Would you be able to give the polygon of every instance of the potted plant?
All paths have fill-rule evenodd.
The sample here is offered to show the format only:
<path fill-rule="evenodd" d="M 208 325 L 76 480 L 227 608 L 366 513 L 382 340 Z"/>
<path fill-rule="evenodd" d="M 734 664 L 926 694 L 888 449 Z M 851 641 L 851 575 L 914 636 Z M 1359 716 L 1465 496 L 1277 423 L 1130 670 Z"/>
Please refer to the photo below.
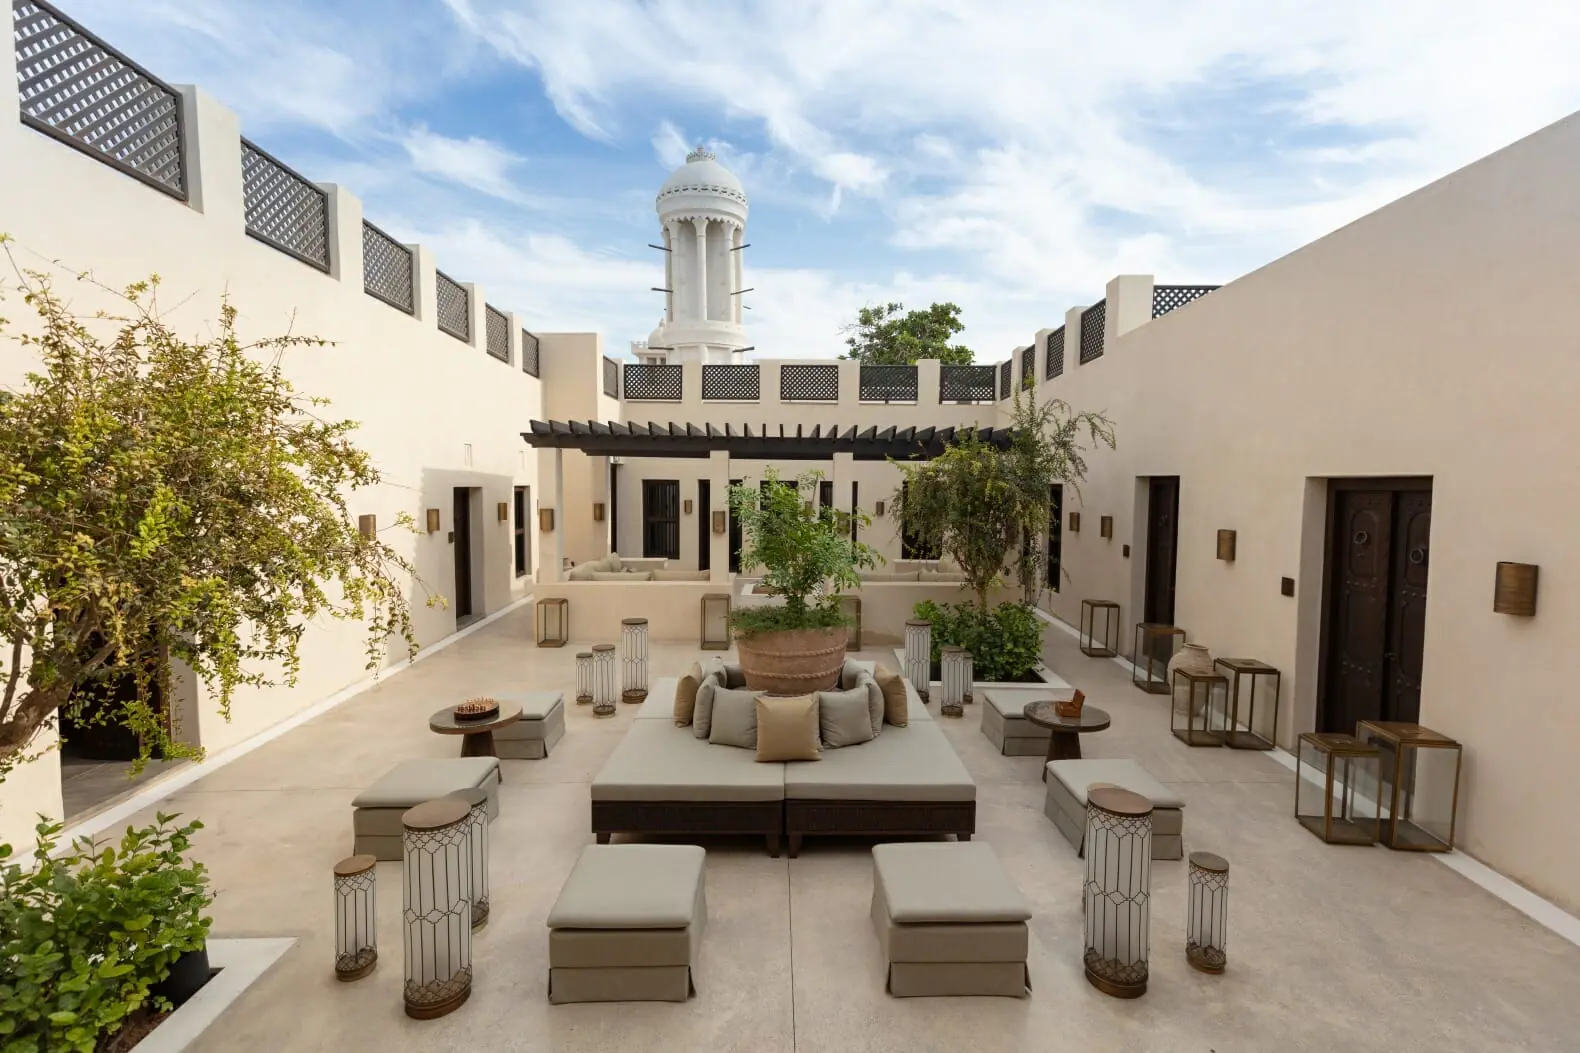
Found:
<path fill-rule="evenodd" d="M 774 603 L 737 610 L 731 619 L 748 688 L 780 694 L 800 694 L 835 686 L 843 664 L 849 624 L 838 603 L 842 590 L 859 586 L 858 569 L 877 565 L 876 551 L 851 537 L 849 517 L 816 507 L 810 496 L 816 494 L 821 473 L 812 472 L 784 482 L 770 466 L 759 486 L 731 486 L 729 504 L 742 529 L 741 568 L 744 573 L 763 567 L 763 584 Z M 857 522 L 868 522 L 866 516 L 856 513 Z"/>

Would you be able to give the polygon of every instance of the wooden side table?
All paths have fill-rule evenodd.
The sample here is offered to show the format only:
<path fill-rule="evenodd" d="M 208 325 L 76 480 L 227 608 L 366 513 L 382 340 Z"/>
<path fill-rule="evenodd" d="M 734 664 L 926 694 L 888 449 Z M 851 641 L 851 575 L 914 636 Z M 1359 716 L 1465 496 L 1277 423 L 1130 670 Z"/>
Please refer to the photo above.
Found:
<path fill-rule="evenodd" d="M 1045 763 L 1056 760 L 1081 759 L 1080 734 L 1103 731 L 1111 726 L 1111 719 L 1106 711 L 1090 705 L 1084 706 L 1079 717 L 1065 718 L 1058 715 L 1053 701 L 1037 701 L 1026 704 L 1022 714 L 1029 723 L 1049 729 L 1050 735 Z M 1042 780 L 1046 782 L 1047 770 L 1045 765 L 1042 772 Z"/>
<path fill-rule="evenodd" d="M 456 720 L 453 707 L 447 707 L 430 716 L 430 730 L 439 734 L 462 736 L 461 757 L 498 757 L 493 734 L 494 730 L 519 721 L 522 716 L 521 706 L 501 704 L 498 714 L 491 718 L 483 720 Z"/>

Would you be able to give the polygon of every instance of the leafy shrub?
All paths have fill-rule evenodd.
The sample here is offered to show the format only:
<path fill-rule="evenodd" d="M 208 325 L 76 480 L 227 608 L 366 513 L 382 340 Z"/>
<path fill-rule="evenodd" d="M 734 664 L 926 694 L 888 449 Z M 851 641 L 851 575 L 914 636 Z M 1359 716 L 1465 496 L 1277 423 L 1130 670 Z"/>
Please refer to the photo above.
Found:
<path fill-rule="evenodd" d="M 82 838 L 56 857 L 61 823 L 40 822 L 31 869 L 10 861 L 0 867 L 0 1053 L 91 1053 L 140 1009 L 159 1011 L 171 1008 L 164 998 L 150 998 L 149 988 L 165 979 L 178 956 L 205 947 L 210 920 L 202 914 L 213 899 L 204 865 L 186 860 L 191 834 L 202 827 L 200 821 L 173 827 L 175 815 L 158 814 L 156 824 L 142 829 L 128 828 L 116 849 Z M 0 844 L 0 861 L 10 859 L 12 846 Z"/>
<path fill-rule="evenodd" d="M 1010 682 L 1026 679 L 1040 661 L 1042 626 L 1030 605 L 1005 602 L 985 612 L 971 603 L 940 604 L 929 600 L 914 605 L 913 617 L 931 623 L 932 663 L 939 663 L 941 646 L 961 646 L 972 654 L 974 680 Z"/>

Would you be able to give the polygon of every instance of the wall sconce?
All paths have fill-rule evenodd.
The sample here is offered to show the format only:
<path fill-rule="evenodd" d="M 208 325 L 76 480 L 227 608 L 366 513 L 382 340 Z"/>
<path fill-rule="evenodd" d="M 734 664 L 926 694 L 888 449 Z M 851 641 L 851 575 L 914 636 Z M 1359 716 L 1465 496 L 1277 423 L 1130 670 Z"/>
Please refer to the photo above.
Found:
<path fill-rule="evenodd" d="M 1236 559 L 1236 543 L 1237 531 L 1230 529 L 1221 529 L 1217 531 L 1216 558 L 1220 560 L 1231 562 Z"/>
<path fill-rule="evenodd" d="M 358 529 L 361 536 L 365 538 L 371 539 L 375 537 L 377 532 L 376 521 L 376 515 L 369 514 L 367 515 L 362 515 L 358 517 Z"/>
<path fill-rule="evenodd" d="M 552 532 L 554 528 L 554 508 L 540 508 L 538 514 L 540 531 L 545 532 Z"/>
<path fill-rule="evenodd" d="M 1107 539 L 1111 539 L 1113 535 L 1113 516 L 1104 515 L 1100 517 L 1100 537 Z"/>
<path fill-rule="evenodd" d="M 428 533 L 433 533 L 439 531 L 441 527 L 441 514 L 440 509 L 434 508 L 430 508 L 426 510 L 426 529 Z"/>
<path fill-rule="evenodd" d="M 1293 597 L 1295 594 L 1295 579 L 1290 577 L 1282 577 L 1280 589 L 1282 595 L 1286 597 Z"/>
<path fill-rule="evenodd" d="M 1130 558 L 1130 545 L 1125 543 L 1122 547 L 1122 554 L 1123 558 Z"/>
<path fill-rule="evenodd" d="M 877 517 L 882 517 L 885 513 L 885 501 L 880 500 L 875 503 L 875 513 Z"/>
<path fill-rule="evenodd" d="M 1068 530 L 1072 533 L 1080 533 L 1080 512 L 1070 512 Z"/>
<path fill-rule="evenodd" d="M 715 534 L 722 534 L 726 532 L 727 528 L 727 515 L 725 511 L 721 510 L 716 510 L 711 513 L 712 523 L 712 532 Z"/>
<path fill-rule="evenodd" d="M 690 498 L 683 501 L 683 514 L 690 515 L 693 513 L 693 502 Z"/>
<path fill-rule="evenodd" d="M 507 502 L 498 502 L 496 506 L 496 513 L 498 522 L 508 522 L 509 518 L 509 507 Z"/>
<path fill-rule="evenodd" d="M 1493 610 L 1497 613 L 1526 617 L 1535 616 L 1539 568 L 1537 565 L 1513 562 L 1498 562 L 1496 566 L 1495 587 Z"/>
<path fill-rule="evenodd" d="M 593 505 L 593 522 L 603 522 L 605 517 L 605 504 L 601 502 L 595 502 Z"/>

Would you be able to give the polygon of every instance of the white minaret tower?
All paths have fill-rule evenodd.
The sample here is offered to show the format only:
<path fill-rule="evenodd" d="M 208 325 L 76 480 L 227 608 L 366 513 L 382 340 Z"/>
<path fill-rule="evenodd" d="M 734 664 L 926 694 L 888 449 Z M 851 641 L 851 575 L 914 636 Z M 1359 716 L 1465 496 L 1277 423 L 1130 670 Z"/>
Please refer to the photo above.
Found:
<path fill-rule="evenodd" d="M 740 351 L 750 346 L 742 324 L 743 252 L 748 203 L 741 181 L 717 162 L 714 155 L 699 146 L 665 182 L 656 199 L 656 210 L 662 223 L 666 265 L 666 314 L 647 340 L 648 349 L 665 351 L 668 362 L 729 362 L 738 360 Z"/>

